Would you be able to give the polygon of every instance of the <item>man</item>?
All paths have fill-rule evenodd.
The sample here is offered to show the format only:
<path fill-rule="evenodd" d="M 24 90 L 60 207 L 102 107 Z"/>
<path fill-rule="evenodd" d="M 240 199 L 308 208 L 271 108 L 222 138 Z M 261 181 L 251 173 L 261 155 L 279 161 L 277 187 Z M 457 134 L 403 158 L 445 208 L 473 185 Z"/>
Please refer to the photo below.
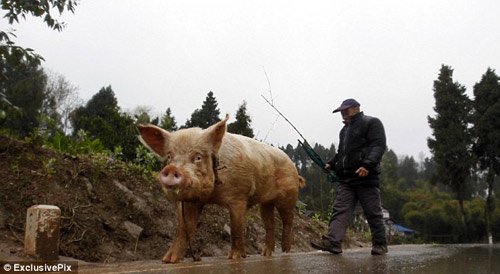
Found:
<path fill-rule="evenodd" d="M 340 111 L 345 124 L 340 133 L 340 140 L 337 155 L 326 164 L 325 168 L 334 170 L 339 179 L 339 184 L 336 197 L 333 206 L 333 212 L 329 224 L 328 235 L 323 237 L 321 241 L 311 242 L 312 246 L 317 249 L 327 251 L 336 254 L 342 253 L 342 241 L 358 200 L 360 203 L 371 230 L 372 238 L 372 255 L 380 255 L 388 253 L 383 219 L 379 186 L 381 169 L 380 164 L 382 156 L 386 148 L 386 140 L 384 128 L 381 122 L 378 118 L 367 116 L 360 110 L 360 105 L 355 99 L 348 99 L 332 112 L 335 113 Z"/>

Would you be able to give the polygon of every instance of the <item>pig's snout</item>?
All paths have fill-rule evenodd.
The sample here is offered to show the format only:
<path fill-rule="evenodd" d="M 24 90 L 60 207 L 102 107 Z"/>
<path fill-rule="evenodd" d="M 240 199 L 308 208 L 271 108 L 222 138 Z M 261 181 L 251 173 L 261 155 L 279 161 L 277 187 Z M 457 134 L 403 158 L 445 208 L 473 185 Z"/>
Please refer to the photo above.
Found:
<path fill-rule="evenodd" d="M 183 172 L 175 166 L 173 165 L 168 165 L 161 171 L 160 176 L 160 182 L 167 187 L 180 187 L 184 180 Z"/>

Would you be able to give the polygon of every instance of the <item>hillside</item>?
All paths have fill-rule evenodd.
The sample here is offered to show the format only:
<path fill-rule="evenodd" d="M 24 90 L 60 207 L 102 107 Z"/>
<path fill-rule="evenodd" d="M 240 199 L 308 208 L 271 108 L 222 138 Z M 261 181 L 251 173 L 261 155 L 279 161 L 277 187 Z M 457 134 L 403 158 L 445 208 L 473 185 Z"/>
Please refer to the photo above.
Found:
<path fill-rule="evenodd" d="M 27 207 L 37 204 L 49 204 L 58 206 L 61 210 L 62 214 L 60 255 L 91 262 L 115 262 L 139 260 L 159 260 L 167 250 L 176 235 L 177 222 L 175 204 L 167 199 L 153 177 L 144 175 L 136 165 L 113 160 L 104 156 L 77 156 L 63 155 L 52 150 L 38 147 L 33 144 L 10 139 L 0 135 L 0 237 L 2 256 L 22 256 L 22 245 Z M 230 249 L 229 219 L 228 212 L 214 205 L 205 207 L 192 243 L 193 250 L 202 256 L 225 256 Z M 325 224 L 299 213 L 294 221 L 294 242 L 292 252 L 311 251 L 310 240 L 319 237 L 326 228 Z M 257 207 L 252 207 L 247 216 L 247 252 L 253 255 L 261 252 L 265 235 Z M 279 238 L 281 224 L 277 224 L 277 253 L 281 250 Z M 280 218 L 275 214 L 278 223 Z"/>

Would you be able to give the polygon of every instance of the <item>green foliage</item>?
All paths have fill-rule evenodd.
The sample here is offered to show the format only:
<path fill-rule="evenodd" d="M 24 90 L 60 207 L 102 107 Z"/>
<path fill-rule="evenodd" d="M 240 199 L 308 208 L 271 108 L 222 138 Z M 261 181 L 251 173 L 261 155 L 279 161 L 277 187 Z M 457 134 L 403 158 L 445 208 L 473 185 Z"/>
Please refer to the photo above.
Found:
<path fill-rule="evenodd" d="M 132 161 L 130 166 L 134 172 L 134 173 L 139 174 L 146 180 L 152 180 L 153 178 L 157 178 L 157 171 L 161 170 L 162 165 L 160 161 L 156 158 L 154 154 L 150 152 L 147 148 L 142 145 L 138 145 L 136 148 L 136 157 Z"/>
<path fill-rule="evenodd" d="M 2 9 L 7 11 L 4 17 L 8 19 L 10 25 L 15 22 L 19 23 L 19 18 L 25 19 L 27 14 L 37 17 L 43 17 L 47 26 L 55 30 L 61 31 L 65 25 L 55 20 L 51 12 L 53 9 L 57 9 L 61 15 L 65 10 L 73 12 L 79 1 L 72 0 L 1 0 Z"/>
<path fill-rule="evenodd" d="M 228 124 L 227 131 L 233 133 L 238 134 L 252 138 L 254 137 L 253 129 L 251 127 L 251 123 L 252 121 L 250 117 L 247 113 L 247 108 L 246 106 L 247 104 L 244 100 L 243 102 L 239 107 L 236 114 L 236 121 L 232 123 Z"/>
<path fill-rule="evenodd" d="M 136 136 L 137 134 L 133 118 L 126 114 L 122 114 L 117 104 L 117 100 L 111 86 L 103 88 L 88 101 L 86 105 L 76 109 L 72 115 L 73 128 L 75 133 L 82 129 L 89 133 L 90 137 L 94 139 L 98 138 L 103 144 L 105 149 L 112 151 L 118 145 L 122 147 L 125 158 L 131 160 L 135 158 L 136 148 L 139 143 Z"/>
<path fill-rule="evenodd" d="M 492 221 L 491 219 L 492 227 L 493 238 L 498 239 L 500 238 L 500 202 L 498 201 L 496 201 L 496 206 L 494 211 L 492 214 Z"/>
<path fill-rule="evenodd" d="M 52 176 L 52 175 L 56 173 L 54 166 L 57 162 L 57 159 L 53 158 L 51 158 L 47 161 L 44 160 L 42 161 L 44 169 L 46 174 L 44 174 L 49 180 Z"/>
<path fill-rule="evenodd" d="M 484 212 L 483 209 L 485 201 L 481 199 L 476 199 L 464 202 L 465 219 L 466 227 L 463 226 L 462 221 L 463 217 L 458 203 L 447 194 L 437 191 L 435 187 L 432 191 L 428 192 L 421 190 L 414 191 L 408 194 L 409 200 L 402 208 L 401 213 L 404 217 L 403 224 L 406 226 L 416 230 L 420 233 L 419 237 L 425 242 L 479 242 L 484 240 L 485 234 Z"/>
<path fill-rule="evenodd" d="M 140 107 L 136 107 L 136 108 L 133 115 L 135 119 L 136 124 L 152 124 L 158 126 L 159 122 L 159 118 L 157 117 L 152 119 L 150 116 L 151 109 L 150 107 L 142 106 L 138 106 Z"/>
<path fill-rule="evenodd" d="M 481 170 L 493 169 L 490 171 L 500 174 L 500 86 L 500 78 L 496 75 L 494 70 L 488 69 L 486 73 L 482 77 L 481 82 L 474 84 L 474 95 L 475 95 L 473 120 L 474 124 L 473 132 L 476 139 L 474 146 L 474 151 L 479 160 Z"/>
<path fill-rule="evenodd" d="M 300 212 L 305 213 L 306 209 L 307 209 L 307 205 L 304 203 L 300 201 L 299 200 L 296 204 L 296 209 Z"/>
<path fill-rule="evenodd" d="M 469 123 L 471 119 L 471 102 L 465 93 L 465 88 L 461 85 L 454 82 L 452 77 L 453 71 L 450 67 L 442 65 L 438 79 L 434 83 L 435 111 L 437 115 L 433 118 L 428 116 L 428 121 L 430 126 L 433 131 L 433 138 L 428 138 L 428 145 L 433 155 L 436 166 L 436 174 L 435 179 L 444 184 L 451 186 L 456 194 L 463 213 L 463 202 L 465 198 L 467 189 L 466 185 L 470 176 L 472 164 L 471 149 L 472 140 L 469 130 Z"/>
<path fill-rule="evenodd" d="M 212 91 L 210 91 L 202 105 L 201 109 L 196 109 L 192 114 L 190 119 L 185 124 L 184 128 L 193 127 L 199 127 L 204 129 L 220 121 L 219 114 L 220 116 L 220 111 L 218 108 L 218 104 L 214 95 Z"/>
<path fill-rule="evenodd" d="M 134 160 L 134 162 L 150 170 L 151 170 L 156 167 L 159 167 L 157 158 L 145 147 L 141 145 L 140 145 L 136 147 L 136 157 Z"/>
<path fill-rule="evenodd" d="M 102 143 L 97 139 L 91 140 L 91 139 L 86 131 L 80 129 L 74 137 L 68 137 L 61 133 L 57 133 L 49 144 L 53 148 L 59 152 L 69 154 L 75 156 L 81 154 L 91 154 L 100 153 L 104 152 L 104 148 Z"/>
<path fill-rule="evenodd" d="M 306 186 L 299 191 L 299 200 L 307 205 L 307 208 L 313 211 L 313 213 L 318 214 L 320 219 L 328 219 L 330 215 L 334 196 L 334 185 L 328 181 L 325 173 L 311 161 L 299 143 L 294 149 L 292 145 L 288 145 L 284 148 L 279 148 L 284 151 L 292 160 L 295 164 L 301 176 L 305 178 L 306 182 Z M 333 145 L 327 148 L 319 144 L 315 144 L 314 149 L 324 160 L 332 158 L 335 152 L 335 148 Z"/>
<path fill-rule="evenodd" d="M 381 163 L 382 173 L 383 179 L 396 181 L 398 177 L 398 160 L 397 156 L 393 150 L 390 149 L 383 155 Z"/>
<path fill-rule="evenodd" d="M 402 188 L 405 189 L 415 188 L 416 184 L 417 184 L 418 174 L 418 169 L 417 171 L 418 165 L 412 156 L 409 157 L 407 156 L 403 158 L 403 159 L 399 165 L 398 172 L 399 178 L 403 178 Z"/>
<path fill-rule="evenodd" d="M 500 79 L 492 69 L 488 68 L 487 72 L 483 75 L 481 81 L 474 86 L 474 96 L 475 94 L 473 122 L 474 124 L 473 131 L 475 142 L 473 148 L 475 155 L 479 161 L 478 170 L 486 172 L 487 196 L 485 209 L 486 217 L 486 224 L 489 236 L 492 234 L 492 214 L 495 206 L 493 194 L 495 179 L 500 173 Z"/>
<path fill-rule="evenodd" d="M 60 31 L 64 28 L 64 23 L 57 21 L 53 16 L 52 12 L 55 8 L 61 15 L 65 10 L 73 13 L 78 2 L 75 0 L 1 0 L 1 9 L 6 13 L 3 17 L 8 20 L 8 24 L 12 25 L 14 22 L 19 23 L 19 19 L 25 19 L 27 15 L 42 18 L 49 28 Z M 7 61 L 15 66 L 27 63 L 32 63 L 39 66 L 43 58 L 31 49 L 17 46 L 11 37 L 17 37 L 13 32 L 0 30 L 0 62 Z M 8 76 L 4 74 L 4 70 L 0 67 L 0 80 L 7 80 Z M 0 102 L 9 102 L 2 99 Z M 0 94 L 5 93 L 1 89 Z"/>
<path fill-rule="evenodd" d="M 8 79 L 4 81 L 0 81 L 0 90 L 4 97 L 9 103 L 2 106 L 6 113 L 5 118 L 0 121 L 1 125 L 20 137 L 25 137 L 35 129 L 38 125 L 38 118 L 44 111 L 43 107 L 48 97 L 45 88 L 47 81 L 47 76 L 37 63 L 23 63 L 20 65 L 10 63 L 9 60 L 0 60 L 0 70 Z"/>
<path fill-rule="evenodd" d="M 170 107 L 168 107 L 164 115 L 162 117 L 160 123 L 160 127 L 168 131 L 175 131 L 178 129 L 177 124 L 175 120 L 175 118 L 172 114 Z"/>

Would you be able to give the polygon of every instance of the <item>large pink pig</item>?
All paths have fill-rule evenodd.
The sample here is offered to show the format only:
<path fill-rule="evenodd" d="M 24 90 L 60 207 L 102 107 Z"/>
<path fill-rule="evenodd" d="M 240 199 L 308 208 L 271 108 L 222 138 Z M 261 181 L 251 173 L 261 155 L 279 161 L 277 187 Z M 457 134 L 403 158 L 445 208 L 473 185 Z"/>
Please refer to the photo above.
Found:
<path fill-rule="evenodd" d="M 291 232 L 299 188 L 305 186 L 305 180 L 298 174 L 295 166 L 286 154 L 279 149 L 240 135 L 226 133 L 226 124 L 228 116 L 223 120 L 204 130 L 197 128 L 184 129 L 171 133 L 152 125 L 138 125 L 142 142 L 157 155 L 166 161 L 166 166 L 161 170 L 159 180 L 170 199 L 183 202 L 184 210 L 179 202 L 178 219 L 179 226 L 176 239 L 163 258 L 164 262 L 174 263 L 183 259 L 187 249 L 187 239 L 194 235 L 197 221 L 205 204 L 216 204 L 229 208 L 231 228 L 231 250 L 228 255 L 229 260 L 246 257 L 245 246 L 246 209 L 255 204 L 260 204 L 260 211 L 266 232 L 266 243 L 261 255 L 270 256 L 274 250 L 275 243 L 274 230 L 274 208 L 278 210 L 283 223 L 282 248 L 284 252 L 290 251 L 292 240 Z"/>

